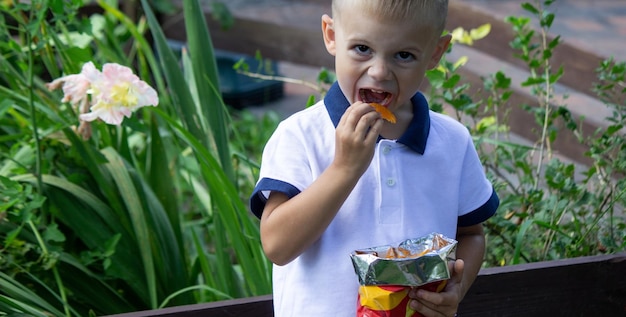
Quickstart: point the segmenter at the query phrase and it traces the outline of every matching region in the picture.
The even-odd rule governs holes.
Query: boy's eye
[[[356,53],[364,54],[368,53],[370,49],[368,46],[364,45],[357,45],[353,48],[358,52]]]
[[[400,52],[396,54],[398,58],[399,59],[403,61],[409,61],[415,59],[415,56],[412,54],[408,52]]]

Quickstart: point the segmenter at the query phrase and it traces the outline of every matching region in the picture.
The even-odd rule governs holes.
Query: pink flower
[[[79,115],[81,120],[92,121],[99,118],[109,124],[120,125],[124,117],[129,117],[136,109],[146,106],[154,106],[158,105],[158,97],[156,91],[146,83],[142,81],[134,74],[130,68],[117,64],[111,63],[103,65],[103,71],[96,81],[92,82],[92,105],[90,108],[91,112]]]
[[[103,66],[103,71],[99,72],[94,66],[92,62],[88,62],[83,66],[81,73],[62,77],[46,85],[50,90],[56,89],[62,84],[64,95],[62,102],[68,102],[79,108],[79,119],[83,121],[92,121],[99,118],[109,124],[120,125],[125,117],[130,117],[133,112],[139,108],[150,105],[154,106],[158,105],[158,97],[155,90],[135,75],[130,68],[114,63],[108,63]]]
[[[51,90],[57,89],[62,83],[62,88],[64,95],[62,102],[69,102],[73,105],[85,110],[89,100],[87,95],[89,90],[91,87],[91,81],[95,80],[101,74],[95,67],[92,62],[84,64],[80,73],[61,77],[46,85]]]

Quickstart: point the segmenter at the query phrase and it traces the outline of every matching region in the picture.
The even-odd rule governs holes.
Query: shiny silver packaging
[[[350,255],[355,271],[358,276],[360,285],[387,285],[418,286],[437,281],[450,279],[450,273],[447,262],[454,259],[457,241],[438,233],[432,233],[423,237],[405,240],[396,247],[390,246],[381,246],[353,251]]]

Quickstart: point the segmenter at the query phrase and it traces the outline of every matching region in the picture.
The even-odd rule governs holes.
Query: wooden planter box
[[[462,317],[473,316],[523,317],[532,316],[626,316],[626,252],[613,255],[595,256],[483,269],[461,304],[458,315]],[[271,295],[256,297],[177,307],[115,315],[117,317],[173,316],[184,317],[273,317]]]

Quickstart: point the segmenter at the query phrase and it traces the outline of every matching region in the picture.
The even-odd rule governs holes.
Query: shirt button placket
[[[391,147],[389,146],[384,146],[383,150],[383,154],[386,155],[390,153],[391,151]]]
[[[386,183],[388,187],[392,187],[394,186],[396,182],[394,178],[393,177],[389,177],[386,179]],[[385,146],[384,146],[382,151],[383,153],[383,155],[387,155],[392,151],[392,147],[388,145],[387,145]]]
[[[382,144],[380,148],[380,179],[381,203],[379,211],[379,222],[382,224],[397,224],[401,223],[401,202],[402,198],[400,197],[401,191],[397,184],[400,180],[398,177],[397,163],[393,151],[397,150],[392,144]]]

